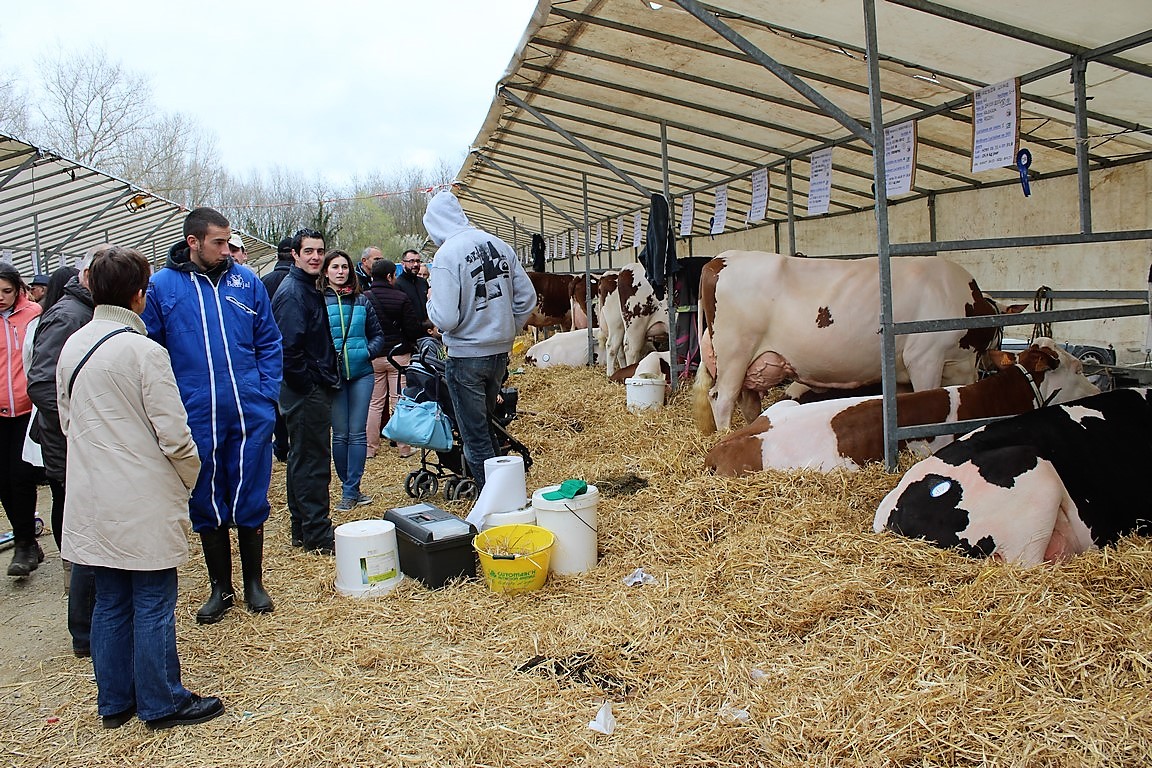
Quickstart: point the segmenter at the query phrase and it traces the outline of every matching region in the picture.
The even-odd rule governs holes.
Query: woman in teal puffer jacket
[[[372,504],[372,499],[361,492],[360,487],[367,455],[366,423],[374,382],[374,373],[371,360],[385,353],[385,338],[374,309],[360,290],[349,255],[341,250],[331,250],[326,256],[320,278],[320,286],[325,295],[331,332],[343,386],[334,398],[332,410],[332,454],[336,470],[342,484],[342,499],[335,509],[347,512],[358,505]]]

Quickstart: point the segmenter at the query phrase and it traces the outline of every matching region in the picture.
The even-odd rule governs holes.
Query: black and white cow
[[[1121,389],[1026,413],[977,429],[912,467],[878,507],[873,528],[927,540],[943,548],[956,548],[970,557],[989,557],[1027,565],[1063,558],[1112,543],[1128,533],[1152,534],[1152,498],[1140,478],[1152,470],[1152,404],[1149,390]]]

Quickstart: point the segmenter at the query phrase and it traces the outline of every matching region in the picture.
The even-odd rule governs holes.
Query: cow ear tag
[[[944,480],[932,487],[929,493],[931,497],[938,498],[946,493],[951,489],[952,481],[948,480]]]

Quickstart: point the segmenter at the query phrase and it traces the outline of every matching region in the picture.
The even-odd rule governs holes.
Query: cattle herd
[[[1006,417],[961,436],[912,441],[905,446],[921,457],[877,508],[874,528],[916,538],[969,555],[1029,565],[1059,559],[1115,542],[1124,535],[1150,533],[1149,503],[1129,482],[1142,468],[1152,466],[1152,405],[1146,390],[1118,390],[1102,394],[1084,375],[1080,362],[1048,337],[1015,354],[992,349],[993,328],[898,335],[896,349],[898,425],[902,426]],[[723,437],[703,458],[707,470],[732,476],[766,469],[852,471],[883,458],[883,404],[880,395],[850,396],[881,381],[879,281],[877,259],[812,259],[759,252],[727,251],[707,262],[700,273],[697,333],[702,357],[693,389],[693,415],[704,434],[727,429],[738,406],[747,425]],[[667,316],[639,262],[591,278],[531,272],[539,299],[530,327],[560,326],[562,331],[530,347],[525,362],[540,366],[598,364],[617,382],[630,375],[669,376],[669,354],[653,351],[667,333]],[[891,259],[894,323],[995,314],[971,273],[939,256]],[[828,395],[811,402],[783,399],[761,412],[763,394],[785,381]],[[980,359],[992,373],[978,381]]]

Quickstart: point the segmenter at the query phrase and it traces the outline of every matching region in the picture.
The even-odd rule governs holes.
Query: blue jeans
[[[484,461],[497,455],[499,447],[489,425],[508,365],[508,353],[472,358],[449,357],[446,362],[446,377],[453,407],[456,425],[461,437],[465,458],[478,487],[482,488],[485,482]]]
[[[175,609],[177,598],[177,572],[176,568],[154,571],[131,571],[95,566],[96,603],[92,621],[91,648],[98,689],[98,712],[102,717],[117,714],[136,706],[139,718],[146,721],[162,718],[174,713],[188,702],[192,694],[182,685],[176,646]]]
[[[345,381],[341,390],[336,392],[332,404],[332,454],[337,474],[342,484],[342,494],[345,499],[357,499],[360,495],[360,485],[364,470],[367,453],[367,418],[375,380],[372,373],[355,379]]]

